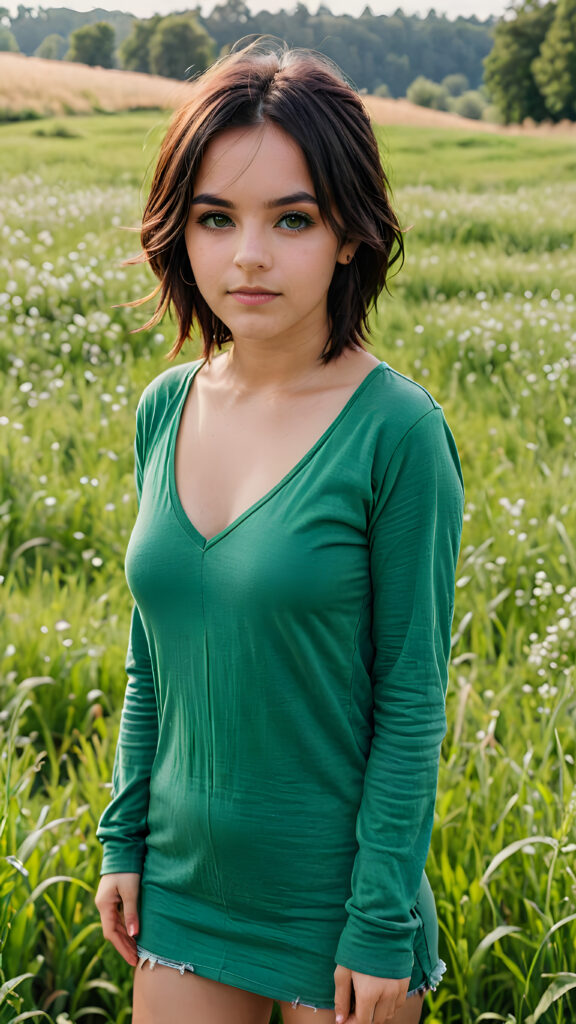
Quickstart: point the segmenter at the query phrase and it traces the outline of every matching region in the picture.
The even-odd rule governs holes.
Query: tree
[[[112,68],[114,64],[115,33],[113,28],[108,22],[98,22],[92,25],[87,25],[72,32],[70,39],[70,47],[64,59],[93,66],[100,66],[104,68]]]
[[[145,73],[150,73],[150,42],[159,23],[162,19],[159,14],[144,20],[134,20],[131,33],[120,46],[118,55],[121,66],[127,70]]]
[[[558,0],[555,16],[542,43],[539,56],[532,61],[532,72],[551,116],[554,121],[564,118],[576,120],[576,0]]]
[[[234,39],[241,37],[244,33],[236,30],[243,28],[251,19],[250,11],[245,0],[225,0],[227,1],[214,7],[210,18],[220,24],[224,30],[234,34]]]
[[[301,2],[297,2],[295,10],[292,16],[296,25],[301,28],[307,28],[311,16],[305,4]]]
[[[372,14],[372,0],[356,4],[356,15],[332,15],[330,0],[324,0],[313,15],[307,0],[282,4],[282,9],[274,13],[264,10],[252,15],[252,0],[217,0],[210,14],[203,15],[198,0],[192,0],[193,10],[180,8],[180,15],[195,19],[215,42],[215,54],[227,52],[243,38],[266,35],[285,40],[292,46],[311,47],[334,59],[357,88],[372,92],[383,82],[388,84],[392,97],[402,96],[418,73],[438,83],[447,75],[466,73],[470,89],[478,89],[482,80],[482,60],[492,48],[494,19],[458,18],[454,21],[432,13],[426,17],[405,15],[400,8],[391,16]],[[76,30],[104,19],[114,28],[118,66],[142,72],[149,71],[149,43],[163,16],[138,20],[125,12],[96,10],[81,12],[64,7],[37,9],[20,4],[18,16],[10,18],[7,7],[0,7],[0,17],[12,32],[22,52],[28,55],[34,54],[46,36],[56,33],[66,39]],[[196,60],[185,53],[179,67],[184,69]],[[255,6],[280,6],[278,0],[274,5],[262,3]]]
[[[448,110],[448,92],[444,86],[423,76],[418,76],[407,89],[406,98],[411,102],[421,106],[439,110]]]
[[[375,15],[365,6],[366,0],[353,5],[360,15],[333,15],[330,11],[330,0],[320,4],[315,14],[309,13],[308,0],[298,5],[296,0],[291,3],[260,4],[250,7],[283,6],[276,14],[264,9],[253,15],[245,0],[219,0],[209,15],[196,17],[216,42],[218,49],[228,48],[241,38],[256,35],[270,35],[287,41],[291,46],[310,47],[325,54],[337,63],[357,88],[373,92],[382,81],[387,83],[393,96],[402,96],[418,73],[438,82],[449,73],[465,72],[471,89],[478,88],[482,80],[482,60],[491,50],[494,18],[480,24],[477,19],[458,18],[455,22],[436,15],[425,18],[405,15],[400,8],[394,15]]]
[[[12,32],[6,27],[0,24],[0,52],[19,52],[19,46]]]
[[[169,15],[161,20],[154,32],[149,44],[150,69],[152,73],[172,78],[185,79],[191,70],[196,74],[205,70],[215,57],[214,41],[204,29],[200,27],[195,18],[189,15]]]
[[[43,40],[36,50],[34,55],[41,58],[53,60],[59,60],[63,59],[64,54],[66,47],[66,41],[59,33],[49,33]]]
[[[441,84],[445,87],[450,95],[454,97],[460,96],[469,89],[470,84],[467,76],[462,73],[454,73],[444,77]]]
[[[401,55],[394,53],[389,53],[384,56],[382,71],[386,81],[390,88],[391,95],[396,98],[404,95],[410,83],[413,79],[414,71],[411,66],[410,59],[406,53]]]
[[[486,102],[480,92],[475,90],[468,90],[461,95],[455,98],[451,104],[451,110],[455,113],[463,117],[471,119],[482,119],[483,112],[487,105]]]
[[[486,90],[501,113],[505,123],[521,123],[527,116],[537,121],[543,121],[549,114],[545,101],[533,74],[532,63],[539,54],[540,48],[554,17],[556,4],[548,1],[542,8],[538,6],[537,0],[528,0],[524,7],[518,10],[514,19],[498,21],[495,28],[493,49],[484,61]]]
[[[84,12],[72,10],[67,7],[47,8],[40,6],[30,14],[26,14],[26,8],[20,8],[24,13],[20,16],[11,19],[10,27],[23,53],[29,56],[34,55],[45,38],[51,34],[58,34],[66,40],[70,39],[71,33],[77,29],[102,21],[103,17],[115,30],[115,45],[118,46],[131,32],[134,16],[120,11],[109,11],[104,15],[103,9]]]

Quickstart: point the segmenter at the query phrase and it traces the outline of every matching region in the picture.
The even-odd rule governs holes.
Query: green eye
[[[312,220],[306,214],[297,212],[292,212],[284,215],[278,223],[282,226],[290,230],[295,231],[303,230],[311,224]]]
[[[230,223],[230,219],[227,215],[220,213],[215,212],[211,213],[208,213],[202,216],[198,221],[209,228],[216,229],[226,227]]]

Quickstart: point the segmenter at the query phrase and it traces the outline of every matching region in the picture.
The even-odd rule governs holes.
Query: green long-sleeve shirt
[[[334,962],[364,973],[391,978],[409,977],[413,966],[414,908],[429,848],[436,795],[440,747],[446,731],[445,705],[456,565],[462,528],[463,488],[457,449],[441,408],[428,391],[383,363],[373,368],[319,440],[276,486],[208,542],[193,526],[178,499],[173,452],[183,405],[201,361],[169,368],[147,386],[138,405],[135,450],[139,512],[127,549],[126,572],[134,603],[126,667],[128,678],[114,767],[112,797],[96,832],[104,845],[102,872],[142,871],[141,943],[159,955],[196,962],[223,980],[282,998],[289,977],[319,1001],[331,999]]]

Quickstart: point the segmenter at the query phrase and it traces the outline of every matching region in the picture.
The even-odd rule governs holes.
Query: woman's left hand
[[[390,1021],[406,999],[410,978],[400,979],[379,978],[353,971],[338,964],[334,973],[335,985],[335,1012],[337,1024],[385,1024]],[[351,1015],[350,1010],[352,984],[354,988],[355,1000],[355,1008]]]

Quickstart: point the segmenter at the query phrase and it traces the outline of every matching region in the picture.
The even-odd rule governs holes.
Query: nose
[[[270,268],[272,263],[271,253],[260,231],[247,230],[237,233],[237,246],[233,261],[236,266],[246,271],[250,271]]]

